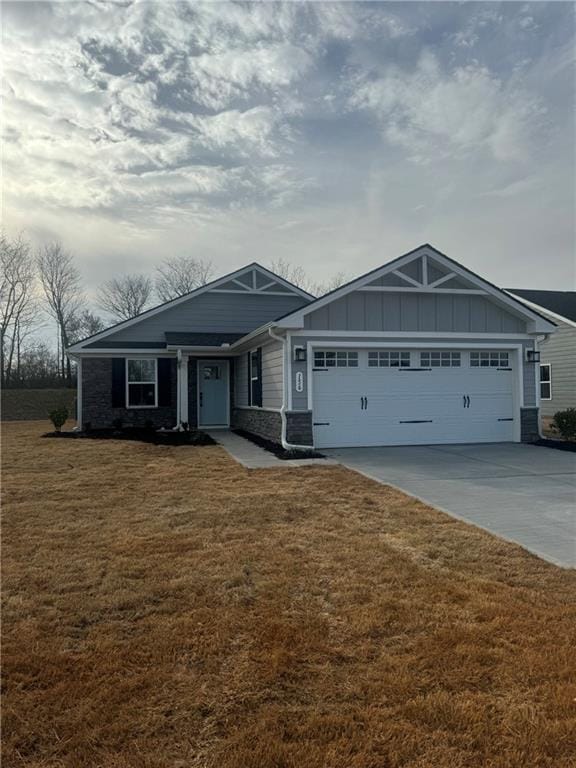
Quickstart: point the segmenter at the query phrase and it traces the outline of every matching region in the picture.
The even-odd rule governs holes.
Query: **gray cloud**
[[[223,271],[256,258],[265,262],[281,256],[303,264],[319,279],[329,270],[360,273],[427,239],[497,282],[561,286],[573,279],[573,180],[572,8],[566,4],[270,3],[69,2],[71,3],[4,3],[4,220],[10,230],[26,229],[38,240],[60,235],[79,255],[87,282],[94,286],[120,269],[147,269],[167,254],[190,252],[215,259]]]

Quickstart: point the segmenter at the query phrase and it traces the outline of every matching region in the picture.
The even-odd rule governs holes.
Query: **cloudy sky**
[[[214,260],[220,274],[256,259],[265,264],[280,257],[304,265],[317,281],[339,271],[355,276],[427,241],[502,286],[574,288],[574,6],[570,3],[182,3],[91,0],[83,3],[3,2],[4,68],[3,215],[9,233],[25,230],[36,243],[58,237],[75,253],[89,290],[119,272],[148,271],[166,255],[190,254]]]

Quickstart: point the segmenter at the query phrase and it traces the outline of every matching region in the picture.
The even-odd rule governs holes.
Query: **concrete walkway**
[[[283,460],[246,439],[227,430],[208,430],[207,433],[237,461],[244,466],[250,469],[273,468],[290,468],[313,465],[327,466],[339,463],[329,459],[297,459]]]
[[[392,485],[453,516],[481,527],[503,538],[517,543],[548,561],[566,567],[576,567],[576,454],[542,447],[518,444],[484,444],[478,445],[333,449],[321,451],[346,466],[380,482]]]

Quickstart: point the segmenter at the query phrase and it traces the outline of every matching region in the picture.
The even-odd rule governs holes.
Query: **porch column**
[[[180,353],[178,363],[178,374],[179,420],[179,424],[189,422],[188,396],[188,355]]]

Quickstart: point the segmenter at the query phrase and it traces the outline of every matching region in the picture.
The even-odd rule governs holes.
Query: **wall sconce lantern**
[[[526,353],[526,358],[527,362],[532,363],[539,363],[540,361],[540,351],[532,350],[533,349],[528,349]]]
[[[300,346],[296,346],[294,349],[294,360],[297,362],[302,362],[306,361],[306,351],[305,347]]]

